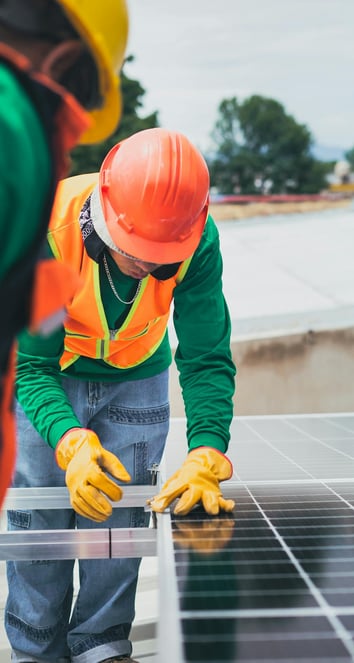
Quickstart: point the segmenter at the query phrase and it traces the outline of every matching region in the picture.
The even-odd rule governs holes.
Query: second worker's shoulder
[[[57,190],[57,196],[62,196],[67,199],[71,199],[83,195],[90,193],[98,183],[99,173],[95,172],[96,173],[90,173],[77,175],[65,178],[59,182]]]
[[[78,221],[83,204],[92,192],[98,181],[98,173],[88,173],[90,174],[79,175],[63,179],[59,183],[57,188],[50,221],[50,228],[52,231],[56,229],[61,228]]]

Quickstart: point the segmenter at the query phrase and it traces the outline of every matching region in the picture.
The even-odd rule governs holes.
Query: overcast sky
[[[157,109],[161,126],[182,131],[202,149],[207,150],[210,145],[210,134],[217,118],[217,107],[222,99],[234,96],[241,100],[253,94],[271,97],[282,103],[287,113],[292,114],[297,122],[306,124],[319,144],[350,149],[354,144],[354,0],[127,0],[130,11],[130,33],[127,53],[135,56],[135,62],[126,67],[127,76],[138,79],[146,90],[143,115]]]

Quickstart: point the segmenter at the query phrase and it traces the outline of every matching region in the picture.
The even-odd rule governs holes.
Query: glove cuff
[[[86,429],[76,427],[68,430],[60,439],[55,449],[55,459],[58,465],[62,470],[66,470],[75,453],[82,445],[85,441],[85,437]]]
[[[233,465],[229,458],[219,450],[212,447],[204,446],[195,448],[189,452],[189,456],[198,456],[203,465],[204,465],[210,469],[219,481],[227,480],[231,478],[233,474]]]

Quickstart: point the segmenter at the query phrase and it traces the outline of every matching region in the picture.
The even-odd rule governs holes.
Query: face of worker
[[[132,256],[127,256],[117,252],[112,249],[109,249],[109,253],[122,273],[135,279],[142,279],[155,270],[161,266],[161,264],[142,261]]]

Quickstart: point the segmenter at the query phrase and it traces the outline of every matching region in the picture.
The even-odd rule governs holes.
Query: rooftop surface
[[[344,209],[323,211],[319,212],[261,217],[239,221],[218,222],[224,265],[224,290],[231,313],[234,337],[255,336],[264,333],[296,332],[311,328],[316,330],[352,326],[354,322],[354,264],[353,257],[354,235],[354,206]]]
[[[350,327],[354,325],[354,263],[352,253],[354,242],[354,202],[351,207],[310,213],[279,214],[268,217],[263,216],[234,221],[217,221],[224,266],[223,280],[225,294],[231,314],[234,339],[251,338],[304,332],[310,329],[316,331]],[[171,320],[170,323],[170,337],[174,348],[177,342]]]

